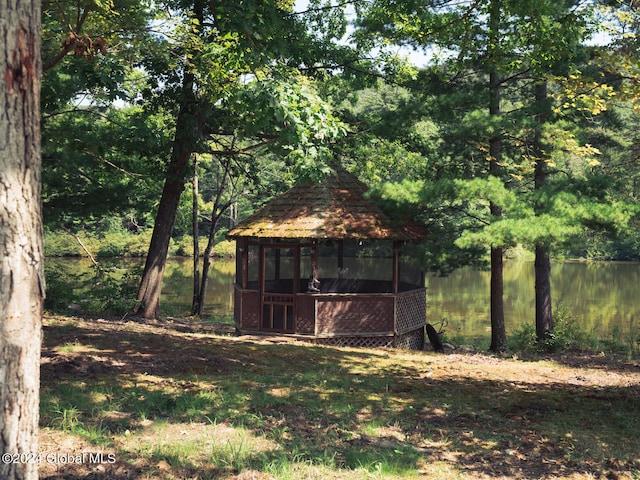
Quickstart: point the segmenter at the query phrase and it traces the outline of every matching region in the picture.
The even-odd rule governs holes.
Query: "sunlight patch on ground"
[[[277,443],[241,427],[234,427],[224,423],[169,423],[162,420],[150,423],[138,432],[121,437],[117,441],[123,451],[162,470],[166,463],[167,468],[177,467],[188,467],[192,469],[202,467],[210,468],[214,465],[221,469],[236,469],[244,464],[248,458],[276,451],[280,448]]]

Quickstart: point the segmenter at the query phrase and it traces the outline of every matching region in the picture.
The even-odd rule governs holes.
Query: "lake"
[[[552,297],[554,308],[559,305],[566,310],[588,330],[594,330],[605,337],[615,329],[626,332],[631,328],[637,328],[640,321],[640,263],[608,262],[582,262],[565,261],[552,263]],[[456,271],[447,277],[427,276],[427,321],[436,325],[444,318],[448,319],[447,334],[476,341],[490,338],[489,309],[489,294],[490,272],[465,268]],[[535,325],[534,270],[533,261],[510,261],[505,262],[504,278],[505,294],[505,317],[508,335],[524,323]],[[162,308],[172,314],[186,313],[190,308],[192,293],[192,260],[188,258],[170,258],[166,269],[162,300]],[[206,314],[229,318],[233,317],[233,287],[235,268],[235,259],[214,259],[209,284]],[[74,271],[91,268],[88,259],[47,259]],[[142,261],[126,260],[128,266]]]
[[[596,262],[552,262],[552,300],[554,308],[562,307],[581,323],[586,330],[594,330],[605,337],[616,328],[625,333],[631,328],[637,328],[640,321],[640,263]],[[445,317],[449,320],[448,332],[474,338],[490,338],[489,309],[490,272],[470,269],[460,269],[447,277],[441,278],[427,277],[428,315],[432,322]],[[534,267],[533,261],[507,261],[504,270],[504,287],[505,319],[508,335],[524,323],[535,325]]]

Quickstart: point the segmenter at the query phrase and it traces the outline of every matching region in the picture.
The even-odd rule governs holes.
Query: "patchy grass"
[[[288,340],[222,335],[209,324],[149,323],[55,318],[45,321],[42,367],[41,410],[41,454],[55,462],[41,461],[41,478],[50,479],[285,479],[392,479],[407,478],[452,479],[521,478],[640,478],[640,364],[604,356],[553,354],[522,359],[491,356],[323,347]]]

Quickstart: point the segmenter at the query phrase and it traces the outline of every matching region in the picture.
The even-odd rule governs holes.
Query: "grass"
[[[181,479],[274,478],[278,479],[521,478],[640,478],[640,371],[637,362],[605,356],[580,354],[531,354],[526,360],[477,354],[468,355],[365,349],[319,347],[303,343],[275,343],[254,338],[220,336],[172,324],[148,325],[115,321],[50,318],[45,323],[41,395],[41,452],[102,452],[116,456],[116,462],[103,464],[41,465],[41,475],[45,478],[153,479]]]

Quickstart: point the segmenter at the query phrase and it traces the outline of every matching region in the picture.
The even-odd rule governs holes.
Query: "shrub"
[[[171,240],[169,253],[177,256],[192,257],[194,252],[193,245],[193,240],[191,236],[185,235]],[[202,236],[199,240],[199,245],[201,253],[206,244],[206,240]]]
[[[126,246],[126,256],[133,257],[143,257],[147,255],[150,242],[152,234],[152,229],[148,229],[139,233],[128,236]]]
[[[618,326],[613,327],[611,331],[610,336],[605,342],[609,344],[611,350],[627,353],[626,354],[629,360],[636,357],[640,348],[640,326],[637,322],[635,316],[630,316],[627,327],[625,328]]]
[[[577,350],[597,350],[599,346],[599,341],[594,331],[588,331],[584,329],[577,319],[561,306],[557,306],[554,315],[554,330],[548,334],[548,338],[541,342],[537,340],[535,326],[531,325],[523,325],[515,331],[510,340],[510,345],[513,350],[525,352],[551,353],[570,349]]]
[[[97,250],[97,256],[102,257],[121,257],[126,256],[126,247],[129,234],[122,231],[117,231],[115,232],[108,232],[105,234],[98,240],[99,244]]]
[[[45,269],[46,297],[44,301],[44,308],[49,311],[56,312],[66,312],[69,305],[76,302],[74,290],[71,286],[73,283],[77,282],[77,278],[68,273],[65,269],[58,265],[51,266],[45,265]]]
[[[523,324],[510,336],[509,341],[510,349],[515,351],[528,352],[535,352],[537,349],[537,341],[535,327],[528,324]]]
[[[120,269],[107,266],[95,266],[91,270],[80,275],[74,275],[67,272],[60,265],[51,265],[45,268],[46,290],[45,308],[52,312],[67,312],[70,304],[77,304],[84,313],[99,314],[124,315],[132,310],[136,303],[137,289],[141,266],[132,269],[128,268],[125,273]]]
[[[144,230],[140,233],[133,234],[125,230],[121,229],[107,232],[94,241],[98,244],[96,253],[100,257],[144,257],[147,253],[152,233],[151,229]]]
[[[64,231],[52,231],[46,228],[44,234],[45,255],[52,257],[71,257],[84,255],[84,253],[76,240],[68,233]]]
[[[236,252],[236,245],[235,241],[227,240],[223,240],[217,244],[214,248],[214,255],[224,257],[230,257],[235,256]]]
[[[550,333],[549,338],[544,341],[540,347],[543,351],[554,352],[570,349],[579,350],[594,350],[598,348],[599,341],[594,331],[587,331],[574,316],[561,306],[557,306],[554,316],[554,330]]]
[[[185,235],[177,239],[173,240],[169,251],[174,255],[178,256],[193,257],[193,241],[191,236]],[[221,239],[216,240],[213,251],[213,256],[222,257],[235,256],[235,242],[219,238]],[[208,239],[205,237],[199,237],[199,244],[200,254],[202,254],[206,247]]]

